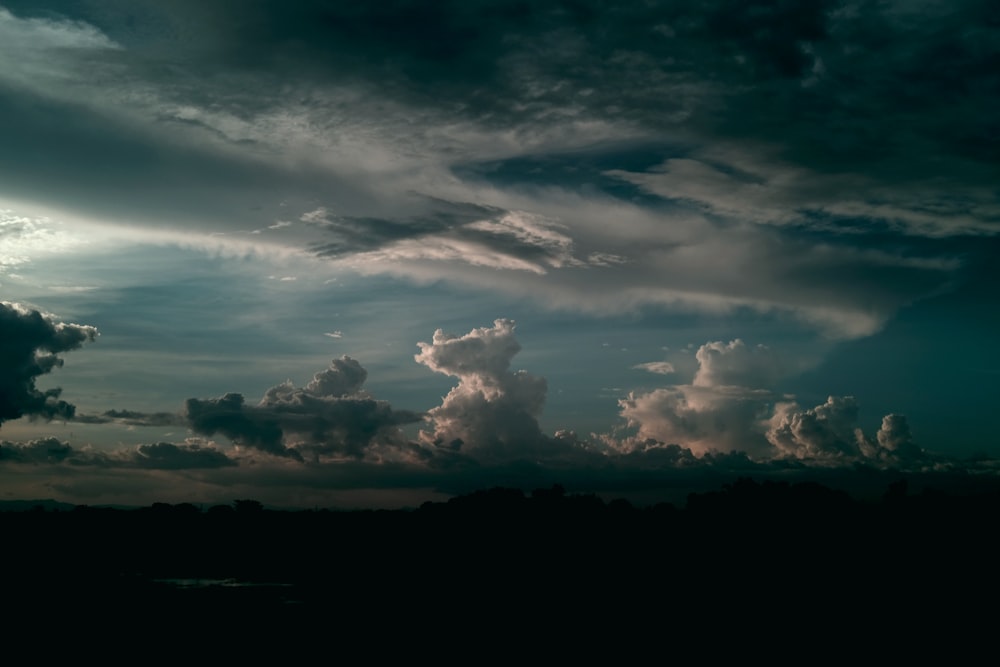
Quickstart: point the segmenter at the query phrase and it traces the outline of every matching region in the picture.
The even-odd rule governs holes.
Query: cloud
[[[715,452],[743,451],[756,456],[766,456],[770,448],[759,425],[768,413],[773,395],[768,388],[780,374],[780,362],[770,349],[762,345],[750,348],[740,338],[726,343],[719,341],[706,343],[699,347],[695,355],[698,365],[691,385],[680,384],[643,393],[632,392],[619,402],[620,414],[632,434],[624,438],[604,438],[615,450],[633,453],[648,448],[650,443],[679,444],[700,456]]]
[[[83,241],[77,236],[70,233],[49,219],[20,215],[9,209],[0,209],[0,275],[7,274],[29,263],[32,256],[62,251],[81,245]]]
[[[231,467],[237,465],[236,461],[230,458],[223,452],[215,448],[195,444],[181,445],[163,442],[153,444],[141,445],[137,446],[128,460],[137,467],[144,468],[166,470],[177,470]]]
[[[506,458],[544,449],[547,440],[541,432],[538,422],[546,397],[547,383],[544,378],[533,376],[524,371],[510,372],[509,367],[513,358],[521,348],[514,336],[515,322],[508,319],[497,319],[492,327],[477,328],[462,336],[447,334],[439,329],[435,332],[431,343],[421,342],[415,360],[436,372],[459,378],[459,384],[444,397],[442,404],[427,412],[435,430],[421,432],[421,440],[436,447],[454,450],[482,458]]]
[[[338,261],[338,265],[365,273],[387,273],[427,283],[443,279],[460,286],[529,298],[548,307],[603,315],[629,313],[648,307],[736,316],[748,310],[786,317],[835,337],[860,337],[876,332],[898,308],[947,285],[963,262],[942,247],[928,246],[918,254],[903,251],[894,243],[867,245],[826,236],[816,239],[798,230],[782,230],[747,224],[724,224],[683,208],[657,210],[601,197],[583,197],[552,188],[530,196],[516,196],[483,188],[512,211],[532,211],[566,241],[548,246],[528,244],[512,236],[492,239],[453,232],[406,239]]]
[[[287,8],[267,2],[245,2],[238,13],[151,2],[130,3],[128,16],[82,3],[4,13],[0,49],[9,48],[0,108],[0,175],[7,195],[150,230],[167,226],[233,244],[305,250],[354,269],[526,295],[548,306],[604,314],[654,307],[678,310],[784,313],[830,334],[849,337],[871,334],[899,308],[950,283],[965,253],[926,244],[918,253],[899,236],[939,238],[991,234],[1000,230],[993,119],[978,110],[997,106],[992,73],[997,29],[976,0],[901,12],[893,5],[823,3],[801,10],[779,2],[658,3],[621,7],[585,0],[566,7],[502,8],[489,2],[428,8],[416,2],[349,10],[315,2]],[[50,136],[46,153],[38,156],[31,137]],[[422,26],[419,40],[399,25]]]
[[[258,405],[246,405],[243,394],[231,393],[212,399],[187,399],[183,417],[196,433],[209,436],[220,433],[238,444],[278,456],[302,460],[307,456],[317,459],[326,456],[361,458],[380,445],[398,445],[405,448],[405,441],[398,429],[400,425],[421,421],[421,415],[415,412],[395,410],[386,402],[374,399],[361,389],[368,372],[354,359],[344,356],[333,361],[328,369],[320,372],[303,388],[297,388],[289,381],[269,388]]]
[[[90,424],[118,423],[130,426],[153,426],[153,427],[186,425],[186,421],[181,414],[165,412],[146,413],[137,411],[111,409],[98,414],[84,414],[78,413],[73,416],[73,421]]]
[[[51,317],[19,304],[0,301],[0,376],[0,423],[24,416],[47,419],[71,419],[76,407],[59,398],[62,389],[56,388],[41,391],[36,388],[36,379],[62,365],[63,361],[57,354],[79,348],[86,342],[94,340],[98,334],[95,327],[55,322]]]
[[[0,462],[39,466],[63,464],[79,467],[124,468],[158,470],[181,470],[210,469],[237,466],[236,461],[214,447],[191,443],[180,445],[164,442],[152,444],[141,444],[131,448],[108,451],[90,448],[78,449],[56,438],[47,438],[23,443],[0,441]]]
[[[621,416],[635,433],[632,437],[624,439],[618,446],[626,451],[632,451],[647,440],[680,445],[699,455],[715,452],[743,451],[759,456],[767,453],[768,447],[757,425],[766,414],[767,401],[771,396],[770,391],[731,386],[707,387],[692,385],[679,385],[638,394],[631,393],[619,402]]]
[[[695,355],[698,365],[691,385],[680,384],[640,393],[633,392],[619,402],[620,414],[627,424],[622,435],[606,435],[598,438],[613,451],[635,458],[644,452],[658,450],[665,444],[676,444],[700,457],[741,452],[758,461],[789,459],[831,464],[835,462],[919,460],[927,455],[913,443],[906,418],[901,415],[886,415],[873,443],[858,425],[859,405],[852,396],[830,396],[824,404],[806,410],[772,389],[783,375],[783,363],[775,352],[763,345],[751,347],[738,338],[727,343],[717,341],[701,344]]]
[[[327,223],[343,236],[357,236],[359,241],[342,240],[336,244],[316,245],[317,255],[333,257],[350,256],[349,264],[379,265],[389,262],[445,262],[512,271],[523,271],[543,275],[554,269],[570,267],[607,267],[626,260],[610,253],[591,253],[583,259],[574,256],[574,241],[567,233],[567,226],[559,221],[536,213],[446,202],[437,202],[462,212],[437,212],[433,218],[401,222],[382,220],[342,220],[336,224]],[[344,233],[345,227],[351,231],[349,235]]]
[[[767,439],[784,455],[799,458],[821,459],[840,458],[854,459],[863,453],[865,441],[857,425],[858,405],[854,397],[838,397],[830,396],[825,403],[803,411],[795,402],[783,402],[775,405],[775,414],[770,418]]]
[[[60,463],[72,455],[74,451],[72,447],[56,438],[46,438],[22,443],[16,443],[5,441],[0,442],[0,461],[20,463],[43,464]]]
[[[838,397],[830,396],[824,404],[803,411],[795,402],[778,403],[775,407],[775,412],[769,421],[767,439],[786,457],[823,461],[838,460],[850,461],[859,460],[905,463],[929,460],[929,455],[913,442],[907,419],[904,415],[892,414],[884,416],[874,441],[867,437],[857,423],[859,407],[854,397]]]
[[[749,387],[772,386],[782,372],[777,358],[767,346],[760,345],[750,348],[741,339],[735,339],[727,344],[720,341],[706,343],[697,350],[696,356],[699,366],[693,380],[694,386],[707,387],[736,385]]]
[[[914,445],[907,418],[903,415],[891,414],[883,417],[882,424],[876,435],[876,439],[880,447],[887,451],[906,457],[919,454],[920,450]]]
[[[861,173],[821,173],[774,158],[765,147],[731,147],[727,150],[716,146],[685,157],[671,158],[647,172],[607,171],[608,176],[619,178],[666,199],[693,205],[708,213],[728,220],[760,224],[809,227],[842,233],[865,234],[891,229],[917,236],[942,237],[962,235],[991,235],[1000,232],[1000,204],[985,186],[952,184],[945,185],[935,178],[918,181],[904,191]]]
[[[662,361],[660,362],[648,362],[635,365],[631,368],[645,370],[652,373],[665,375],[675,373],[675,367],[669,362]]]

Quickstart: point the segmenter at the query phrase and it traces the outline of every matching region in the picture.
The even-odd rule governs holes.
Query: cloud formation
[[[436,372],[459,378],[459,384],[444,397],[442,404],[428,411],[428,417],[433,423],[434,431],[421,431],[421,439],[432,446],[484,458],[510,458],[536,451],[547,442],[537,423],[545,401],[547,381],[523,371],[510,372],[510,362],[521,348],[514,336],[515,322],[508,319],[497,319],[492,327],[477,328],[462,336],[451,335],[438,328],[430,343],[420,342],[415,360]]]
[[[647,371],[652,373],[664,375],[675,373],[675,367],[669,362],[663,361],[657,362],[648,362],[635,365],[633,368]]]
[[[851,459],[870,452],[866,450],[864,437],[857,425],[858,403],[853,397],[831,397],[823,404],[803,411],[795,402],[783,402],[775,405],[775,414],[770,418],[767,439],[784,455],[799,458],[824,459],[837,458]]]
[[[97,330],[91,326],[57,322],[40,312],[16,303],[0,302],[0,390],[0,423],[24,416],[46,419],[71,419],[76,411],[73,405],[60,399],[61,389],[54,388],[41,391],[36,388],[36,379],[61,366],[63,361],[58,354],[76,349],[97,337]]]
[[[927,458],[927,453],[914,443],[906,416],[891,414],[884,416],[874,440],[866,436],[858,424],[859,405],[853,396],[840,397],[830,396],[824,404],[803,410],[796,402],[781,402],[776,405],[773,415],[768,422],[767,439],[786,457],[830,462],[863,460],[896,463],[908,463]]]
[[[253,0],[232,11],[140,1],[121,14],[80,3],[53,5],[9,2],[0,17],[0,55],[6,56],[0,92],[0,174],[4,192],[21,201],[49,201],[98,219],[142,225],[160,235],[165,222],[184,239],[303,251],[358,270],[505,291],[563,308],[606,314],[643,308],[781,312],[828,333],[852,338],[873,333],[898,309],[949,284],[977,248],[910,242],[1000,233],[994,122],[977,111],[998,104],[993,72],[998,31],[978,0],[904,10],[895,4],[823,2],[802,10],[780,1],[683,3],[659,2],[618,8],[595,0],[564,5],[512,6],[488,1],[429,8],[418,2],[348,10],[317,1],[290,6]],[[36,136],[51,137],[45,156],[33,150]],[[95,167],[90,157],[99,151],[108,158]],[[421,26],[418,39],[399,26]]]
[[[699,366],[693,380],[695,386],[705,387],[728,386],[735,385],[749,387],[772,386],[781,373],[778,357],[766,346],[760,345],[749,347],[740,339],[735,339],[727,344],[720,341],[706,343],[697,349],[696,356]]]
[[[247,405],[242,394],[232,393],[213,399],[187,399],[183,417],[194,432],[208,436],[222,434],[237,444],[277,456],[297,459],[329,457],[363,458],[374,446],[405,443],[398,429],[401,425],[420,421],[422,416],[417,412],[394,410],[387,402],[374,399],[361,388],[367,377],[367,371],[354,359],[345,356],[333,360],[329,368],[316,374],[305,387],[297,388],[290,381],[268,388],[258,405]]]
[[[772,391],[783,373],[781,360],[771,349],[762,345],[751,347],[738,338],[727,343],[720,341],[705,343],[695,352],[698,365],[691,384],[660,388],[644,393],[631,393],[619,402],[620,412],[632,434],[626,437],[604,436],[603,441],[617,451],[632,454],[653,450],[664,444],[678,444],[699,456],[730,452],[742,452],[757,460],[792,459],[829,464],[833,462],[916,460],[925,454],[913,443],[906,417],[894,414],[885,416],[873,442],[858,425],[859,405],[852,396],[830,396],[824,404],[804,410],[794,401]]]
[[[179,470],[210,469],[236,466],[237,462],[215,447],[189,443],[180,445],[164,442],[145,444],[113,451],[104,451],[91,448],[79,449],[56,438],[46,438],[22,443],[0,441],[0,462],[38,466],[62,464],[108,468],[126,468],[156,470]]]

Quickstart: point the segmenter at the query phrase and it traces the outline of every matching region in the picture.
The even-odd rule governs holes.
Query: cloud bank
[[[47,438],[21,443],[0,441],[0,461],[28,465],[60,464],[64,463],[74,466],[90,466],[106,468],[127,468],[157,470],[183,470],[206,469],[237,466],[237,461],[215,447],[189,443],[180,445],[164,442],[145,444],[109,452],[91,448],[79,449],[56,438]]]
[[[344,493],[458,493],[500,484],[534,488],[560,480],[580,489],[618,489],[643,494],[718,482],[728,475],[803,476],[839,483],[868,469],[868,477],[885,484],[884,470],[924,475],[960,475],[972,470],[994,476],[998,467],[989,460],[962,463],[925,451],[916,443],[905,415],[887,414],[872,438],[859,427],[859,403],[851,396],[830,396],[825,403],[808,409],[766,384],[780,383],[784,367],[776,350],[738,340],[708,342],[698,348],[692,382],[632,393],[619,402],[624,427],[610,433],[582,438],[567,429],[547,436],[537,423],[546,399],[546,379],[510,367],[520,348],[512,319],[497,319],[491,327],[476,328],[460,336],[437,330],[430,342],[421,342],[415,360],[432,371],[457,378],[457,385],[427,414],[397,409],[366,394],[367,371],[357,360],[343,355],[301,388],[287,381],[269,388],[257,404],[248,404],[242,394],[230,393],[219,398],[189,399],[182,414],[109,410],[78,422],[138,426],[186,425],[194,434],[226,436],[235,446],[223,446],[191,436],[180,444],[163,441],[113,449],[79,446],[55,437],[0,444],[0,475],[19,488],[40,488],[47,483],[72,497],[98,497],[136,487],[164,490],[179,480],[199,498],[214,499],[237,490],[274,492],[313,503]],[[414,441],[403,434],[402,425],[426,423]]]
[[[773,389],[784,373],[779,356],[767,346],[748,347],[740,338],[727,343],[720,341],[705,343],[696,352],[697,367],[691,384],[666,387],[643,393],[631,393],[619,402],[620,413],[632,433],[626,437],[604,436],[603,441],[619,451],[630,453],[647,451],[668,443],[685,447],[698,456],[740,451],[759,461],[788,459],[812,462],[821,465],[867,461],[915,461],[925,456],[925,452],[913,443],[906,416],[894,414],[885,416],[874,440],[867,437],[858,425],[859,405],[853,396],[830,396],[824,404],[806,409]]]
[[[328,369],[316,374],[305,387],[297,388],[290,381],[268,388],[258,405],[247,405],[242,394],[232,393],[213,399],[187,399],[183,418],[195,433],[208,436],[222,434],[237,444],[281,457],[297,459],[328,457],[362,458],[377,446],[404,442],[397,427],[421,420],[420,413],[395,410],[386,402],[373,399],[362,388],[368,373],[355,359],[345,356],[333,361]]]

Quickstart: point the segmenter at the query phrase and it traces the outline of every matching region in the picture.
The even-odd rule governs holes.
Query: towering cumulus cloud
[[[781,360],[770,348],[760,345],[751,348],[738,338],[728,343],[717,341],[704,344],[696,352],[698,366],[691,384],[660,388],[644,393],[633,393],[619,402],[622,416],[633,432],[630,437],[606,440],[618,449],[626,451],[646,450],[670,443],[680,444],[698,455],[714,452],[742,451],[757,459],[795,459],[825,463],[870,460],[896,461],[919,458],[924,453],[913,443],[906,417],[894,414],[885,416],[874,440],[866,436],[858,425],[859,405],[853,396],[830,396],[824,404],[805,409],[772,389],[782,376]]]
[[[775,413],[770,420],[767,435],[768,439],[779,451],[788,456],[799,458],[825,458],[854,457],[862,453],[871,453],[867,442],[857,425],[858,405],[853,396],[839,397],[830,396],[824,404],[803,411],[795,402],[783,402],[776,405]]]
[[[60,398],[61,388],[54,388],[41,391],[36,388],[36,379],[62,365],[63,361],[57,354],[78,348],[85,342],[94,340],[98,334],[94,327],[56,322],[37,311],[15,303],[1,302],[0,307],[0,423],[25,416],[49,419],[57,418],[68,419],[73,417],[76,407]]]
[[[397,425],[421,420],[421,416],[414,412],[393,410],[387,402],[376,400],[361,389],[368,373],[355,359],[345,356],[334,360],[329,368],[319,373],[303,388],[297,388],[289,380],[268,389],[258,405],[246,405],[243,394],[229,393],[217,399],[187,399],[185,413],[188,424],[195,432],[205,435],[220,433],[238,444],[284,457],[302,459],[304,454],[317,458],[323,456],[363,458],[371,447],[400,440]]]
[[[896,463],[918,460],[926,453],[913,442],[907,418],[903,415],[891,414],[884,416],[874,441],[865,435],[857,423],[859,407],[853,396],[841,397],[830,396],[824,404],[803,411],[795,402],[780,403],[775,406],[775,411],[768,424],[767,438],[785,457],[818,460],[878,460]]]
[[[695,386],[709,387],[720,386],[768,386],[778,379],[781,367],[778,358],[771,349],[763,345],[749,347],[740,339],[736,339],[727,344],[720,341],[706,343],[697,350],[696,358],[700,365],[692,381]]]
[[[510,372],[510,362],[521,348],[514,336],[515,322],[507,319],[497,319],[492,328],[478,328],[462,336],[448,335],[439,329],[435,332],[431,343],[418,343],[421,352],[415,356],[416,361],[437,372],[458,378],[459,384],[450,391],[441,404],[427,413],[434,423],[434,432],[420,432],[425,443],[486,457],[515,456],[535,448],[545,441],[537,420],[542,411],[547,389],[546,380],[523,371]]]
[[[764,455],[771,449],[757,425],[765,417],[771,392],[757,387],[770,385],[778,376],[779,364],[773,352],[764,346],[749,347],[741,339],[726,343],[719,341],[706,343],[697,350],[696,357],[699,365],[691,384],[659,388],[647,393],[632,394],[619,402],[621,414],[636,432],[634,437],[620,441],[618,445],[627,450],[644,447],[648,441],[682,444],[696,454],[704,454],[710,451],[744,451],[754,455]]]

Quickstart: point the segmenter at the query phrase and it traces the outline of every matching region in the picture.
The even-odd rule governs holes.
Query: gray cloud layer
[[[159,470],[175,470],[208,469],[237,466],[237,462],[218,449],[195,444],[178,445],[165,442],[139,445],[133,448],[107,452],[90,449],[76,449],[71,445],[56,438],[47,438],[23,443],[0,441],[0,461],[11,463],[36,465],[64,463],[75,466],[91,466],[109,468],[129,468]]]
[[[972,238],[1000,231],[996,121],[980,110],[997,107],[998,30],[985,3],[973,0],[941,4],[853,2],[656,2],[619,6],[596,1],[532,4],[502,2],[440,3],[405,2],[359,7],[309,1],[294,4],[254,0],[230,10],[186,2],[8,2],[0,16],[0,49],[8,65],[0,75],[1,194],[156,230],[179,228],[177,233],[306,250],[359,269],[526,294],[550,305],[603,312],[653,305],[716,311],[746,308],[787,313],[829,333],[853,337],[873,333],[898,308],[950,284],[962,263],[982,260]],[[959,239],[947,247],[921,241]]]

